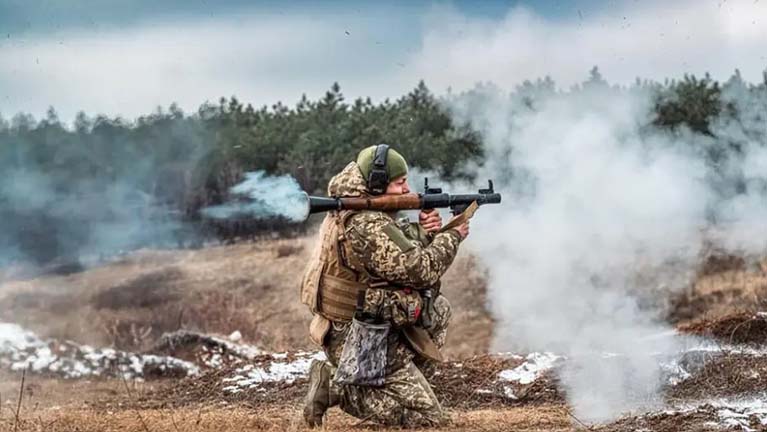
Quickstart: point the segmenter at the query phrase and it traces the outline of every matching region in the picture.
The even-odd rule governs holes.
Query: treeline
[[[462,169],[465,163],[483,159],[480,138],[468,128],[456,126],[424,83],[420,83],[413,91],[394,101],[373,102],[369,99],[358,99],[350,103],[345,100],[337,83],[321,99],[314,101],[303,98],[293,107],[279,103],[257,109],[234,98],[220,100],[217,105],[205,104],[194,114],[185,114],[175,104],[133,121],[99,115],[92,118],[83,113],[78,113],[72,128],[65,127],[51,107],[46,118],[37,121],[29,114],[18,114],[9,121],[0,118],[0,165],[3,169],[26,168],[46,173],[52,182],[65,189],[98,179],[101,186],[124,179],[138,190],[164,202],[175,204],[187,203],[190,211],[219,200],[231,184],[241,179],[242,172],[262,170],[270,174],[291,174],[305,190],[314,193],[322,192],[331,176],[346,164],[363,146],[389,142],[402,151],[413,166],[437,172],[446,179],[466,177],[470,174]]]
[[[363,146],[388,142],[401,150],[413,166],[436,172],[447,179],[466,177],[465,162],[482,160],[482,147],[478,135],[467,128],[456,126],[423,82],[411,92],[395,101],[372,102],[369,98],[346,102],[337,83],[319,101],[304,98],[291,108],[281,103],[257,109],[234,98],[201,106],[195,114],[184,114],[175,104],[132,121],[100,115],[93,118],[79,112],[71,128],[62,123],[52,108],[41,121],[27,114],[18,114],[9,120],[0,119],[0,170],[6,175],[0,188],[0,217],[5,225],[0,237],[0,262],[32,257],[37,262],[49,262],[57,257],[108,254],[145,245],[178,245],[190,241],[198,243],[211,236],[226,239],[242,237],[281,226],[273,221],[200,221],[199,209],[226,200],[228,189],[242,179],[244,172],[262,170],[269,174],[291,174],[307,192],[323,193],[329,178],[351,160]]]
[[[383,142],[396,146],[414,167],[435,172],[445,179],[470,179],[473,173],[468,167],[482,165],[484,159],[482,137],[468,126],[455,123],[444,102],[454,95],[436,97],[422,81],[414,90],[397,99],[373,103],[370,99],[345,100],[337,83],[319,100],[302,99],[292,107],[281,103],[256,108],[233,97],[201,106],[196,113],[183,113],[175,104],[134,120],[79,113],[71,126],[62,123],[52,108],[41,121],[22,113],[7,119],[0,118],[0,170],[4,176],[0,189],[0,217],[5,225],[0,237],[0,261],[33,257],[37,262],[46,262],[61,256],[100,253],[160,243],[177,244],[179,237],[199,236],[199,220],[198,211],[204,206],[220,203],[227,198],[227,190],[249,171],[262,170],[270,174],[291,174],[308,193],[323,193],[329,178],[343,167],[362,147]],[[748,94],[764,94],[767,83],[745,84],[738,73],[724,85],[708,77],[688,76],[664,83],[639,82],[634,86],[653,91],[655,103],[654,126],[671,129],[687,128],[702,134],[714,134],[711,124],[723,115],[737,115],[735,106],[721,97],[723,88],[737,86]],[[532,95],[542,91],[556,91],[553,81],[546,79],[521,85],[515,93]],[[216,226],[211,232],[218,237],[233,237],[264,227],[257,224],[251,227]],[[585,85],[606,85],[595,68]]]
[[[339,85],[335,84],[320,100],[312,101],[304,97],[293,108],[280,104],[256,109],[235,99],[221,100],[216,108],[205,107],[200,116],[214,121],[217,137],[215,145],[204,163],[206,182],[204,189],[210,198],[217,199],[243,171],[263,170],[270,174],[291,174],[305,190],[312,193],[323,193],[330,178],[352,159],[360,149],[373,144],[388,143],[399,149],[413,166],[437,172],[446,179],[467,177],[471,173],[464,171],[465,163],[482,161],[482,148],[479,136],[468,128],[453,123],[447,111],[442,108],[438,100],[422,81],[413,91],[395,101],[373,102],[369,99],[358,99],[350,103],[344,100]]]

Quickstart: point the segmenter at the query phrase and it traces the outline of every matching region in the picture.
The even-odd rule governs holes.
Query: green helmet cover
[[[399,177],[406,175],[408,172],[408,167],[407,162],[401,154],[392,148],[389,148],[386,163],[386,170],[390,182]],[[359,152],[356,162],[365,179],[368,179],[373,167],[373,163],[377,146],[374,145],[366,148]]]

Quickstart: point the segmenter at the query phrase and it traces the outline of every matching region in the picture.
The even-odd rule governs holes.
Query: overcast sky
[[[562,88],[584,80],[592,66],[598,65],[606,79],[614,83],[630,83],[637,77],[658,79],[710,72],[715,78],[726,79],[738,67],[746,79],[759,82],[767,65],[767,1],[556,1],[396,2],[385,5],[363,5],[347,1],[321,2],[293,2],[289,7],[277,2],[175,0],[165,1],[133,0],[0,0],[0,114],[7,118],[21,110],[39,117],[52,105],[69,122],[77,111],[134,117],[177,101],[186,111],[195,111],[201,103],[232,95],[258,106],[281,101],[292,104],[303,94],[317,98],[337,80],[347,98],[370,96],[377,100],[403,95],[422,79],[436,92],[466,89],[483,80],[511,89],[521,81],[551,75]]]

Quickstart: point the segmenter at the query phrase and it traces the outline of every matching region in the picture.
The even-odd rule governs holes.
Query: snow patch
[[[767,426],[767,402],[762,398],[757,399],[734,401],[719,401],[711,404],[718,409],[717,414],[722,426],[730,428],[739,428],[744,431],[749,432],[753,432],[759,430],[764,430],[764,426]],[[757,429],[751,426],[755,424],[762,425]]]
[[[224,392],[235,394],[245,390],[262,390],[265,383],[279,382],[291,385],[297,379],[305,378],[308,374],[312,360],[327,360],[324,352],[309,353],[305,352],[299,352],[292,356],[285,353],[271,354],[271,361],[264,365],[246,365],[235,370],[233,377],[225,378],[221,381],[227,385],[223,388]]]
[[[67,378],[77,378],[99,376],[119,376],[129,379],[141,379],[148,375],[157,376],[190,376],[199,374],[199,368],[192,363],[171,357],[137,354],[108,349],[96,349],[87,345],[79,345],[70,341],[62,342],[42,339],[32,332],[24,329],[18,325],[9,323],[0,323],[0,367],[7,368],[16,371],[28,370],[35,373],[48,373]]]
[[[550,369],[554,368],[556,364],[562,357],[549,352],[542,353],[532,353],[527,356],[524,363],[512,369],[499,372],[498,377],[502,380],[510,382],[517,382],[524,385],[532,383]]]

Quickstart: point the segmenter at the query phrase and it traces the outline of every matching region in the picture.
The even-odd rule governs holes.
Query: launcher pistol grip
[[[455,216],[459,215],[465,211],[468,207],[468,204],[455,204],[450,206],[450,210],[453,215]]]

